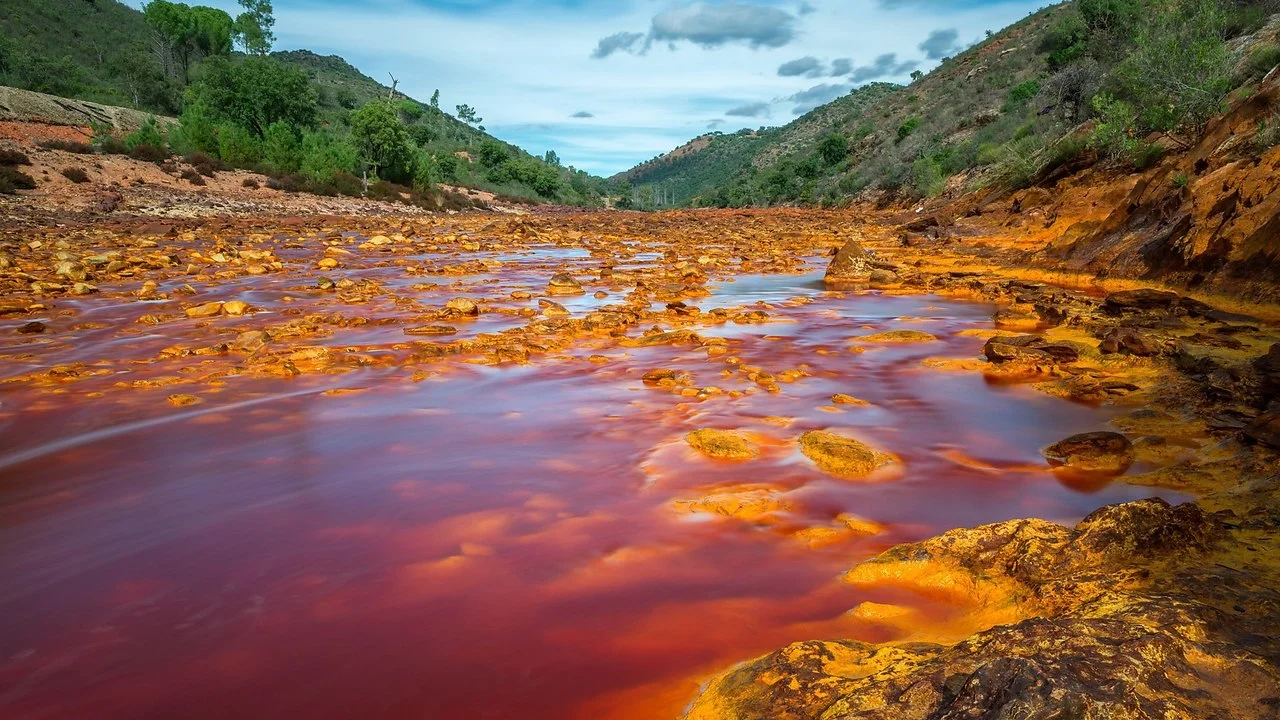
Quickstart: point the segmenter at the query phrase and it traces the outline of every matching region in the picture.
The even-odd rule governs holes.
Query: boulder
[[[1152,289],[1138,289],[1110,293],[1103,302],[1103,310],[1109,314],[1118,315],[1132,312],[1156,310],[1169,310],[1179,301],[1180,297],[1177,293]]]
[[[585,291],[577,280],[567,273],[559,273],[552,276],[549,281],[547,290],[547,294],[554,295],[580,295],[585,293]]]
[[[857,479],[866,477],[878,469],[895,461],[893,456],[879,451],[857,440],[826,431],[808,431],[801,435],[799,442],[801,452],[824,472],[842,478]]]
[[[828,265],[824,278],[825,282],[832,284],[866,282],[870,280],[872,270],[868,255],[857,240],[851,239],[840,248]]]
[[[760,451],[758,446],[743,434],[732,431],[712,429],[701,429],[689,433],[686,437],[686,442],[694,449],[702,454],[712,458],[730,460],[746,460],[751,459],[759,455]]]
[[[1050,461],[1074,470],[1100,473],[1119,474],[1125,471],[1133,462],[1132,444],[1123,434],[1107,431],[1099,431],[1074,435],[1051,445],[1043,451],[1044,456]]]

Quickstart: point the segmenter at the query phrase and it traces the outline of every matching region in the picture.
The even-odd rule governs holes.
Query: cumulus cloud
[[[725,112],[726,116],[743,117],[758,117],[768,115],[770,111],[770,107],[769,103],[763,102],[755,102],[736,107]]]
[[[913,61],[899,62],[895,53],[887,53],[877,57],[871,65],[858,67],[851,73],[850,80],[856,84],[878,79],[898,76],[906,74],[917,68],[920,63]]]
[[[706,48],[718,47],[731,42],[743,42],[753,48],[769,47],[774,48],[785,45],[795,38],[795,16],[781,9],[737,2],[711,4],[700,2],[689,6],[673,8],[660,13],[653,18],[649,35],[650,41],[688,41]]]
[[[837,77],[850,74],[853,69],[853,63],[851,58],[838,58],[832,61],[830,75],[833,77]]]
[[[798,115],[830,102],[850,91],[850,87],[842,84],[834,84],[822,83],[796,93],[784,99],[796,103],[793,113]]]
[[[584,111],[579,111],[572,114],[571,117],[580,119],[595,118],[594,114],[588,111],[582,110]]]
[[[642,41],[646,38],[643,33],[633,32],[619,32],[601,39],[590,57],[596,59],[603,59],[617,52],[635,53],[643,47]]]
[[[813,78],[820,77],[825,74],[825,68],[823,62],[812,56],[807,56],[786,62],[779,66],[777,74],[782,77],[794,77],[801,76]]]
[[[934,30],[926,40],[919,44],[918,48],[930,59],[939,59],[952,53],[957,49],[958,31],[954,29]]]

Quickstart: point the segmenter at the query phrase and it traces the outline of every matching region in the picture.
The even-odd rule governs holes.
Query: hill
[[[1092,161],[1143,169],[1165,152],[1187,148],[1209,117],[1228,108],[1231,91],[1256,83],[1280,58],[1269,15],[1280,10],[1280,3],[1203,0],[1079,0],[1042,9],[969,48],[906,86],[866,85],[781,127],[727,135],[713,134],[622,174],[643,201],[658,192],[674,193],[677,204],[737,207],[782,204],[841,204],[860,198],[915,200],[991,187],[1022,188],[1067,162]]]
[[[212,62],[224,58],[234,65],[251,58],[230,51],[230,38],[224,38],[224,50],[196,52],[189,72],[172,72],[172,58],[166,58],[162,41],[142,13],[116,0],[6,0],[0,7],[0,85],[170,116],[181,115],[190,99],[188,86],[205,80]],[[596,205],[604,189],[603,180],[560,164],[554,157],[536,157],[426,102],[394,92],[395,110],[414,149],[432,157],[429,174],[436,180],[531,200]],[[323,131],[340,139],[349,136],[351,116],[370,102],[393,97],[391,88],[367,76],[340,57],[319,55],[306,50],[275,51],[268,56],[279,66],[304,73],[315,94],[315,119]],[[221,159],[250,168],[266,158],[253,151]],[[418,171],[408,166],[395,179],[407,183]],[[211,140],[197,149],[216,156],[218,149]],[[488,162],[474,162],[478,155]]]

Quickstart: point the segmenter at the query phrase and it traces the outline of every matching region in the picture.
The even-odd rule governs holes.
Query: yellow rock
[[[751,459],[759,455],[760,451],[757,445],[744,435],[733,431],[710,429],[701,429],[689,433],[686,437],[686,442],[696,450],[707,456],[718,459],[741,460]]]
[[[247,312],[249,307],[247,303],[237,300],[236,300],[223,303],[222,308],[223,312],[228,315],[237,316],[243,315]]]
[[[809,431],[800,436],[799,441],[801,452],[826,473],[840,477],[854,479],[866,477],[879,468],[889,464],[897,460],[893,456],[876,450],[857,440],[825,431]]]
[[[839,405],[845,405],[866,406],[870,405],[870,403],[847,394],[837,393],[832,396],[831,399],[832,403]]]
[[[222,312],[224,304],[221,302],[210,302],[186,309],[186,315],[190,318],[206,318],[218,315]]]
[[[937,337],[929,333],[915,330],[894,330],[860,337],[854,339],[866,342],[891,343],[905,343],[928,342],[937,341]]]

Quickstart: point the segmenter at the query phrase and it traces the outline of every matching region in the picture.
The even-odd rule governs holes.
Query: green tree
[[[110,72],[120,83],[135,108],[156,103],[159,100],[168,100],[164,97],[168,89],[164,78],[151,53],[140,43],[135,43],[111,58],[108,67]]]
[[[294,173],[300,170],[302,159],[302,152],[300,135],[296,128],[284,121],[277,121],[269,126],[265,132],[262,145],[263,159],[276,170],[283,173]]]
[[[233,123],[223,123],[218,127],[217,134],[219,143],[218,154],[221,159],[234,166],[247,168],[255,166],[262,161],[262,143],[260,138],[248,129]]]
[[[170,58],[175,62],[183,84],[189,82],[191,65],[201,58],[227,54],[231,51],[234,22],[228,14],[220,10],[204,6],[191,6],[166,0],[151,0],[144,8],[144,17],[164,42]]]
[[[487,139],[480,146],[478,152],[479,158],[482,164],[489,168],[497,168],[506,162],[510,156],[506,146],[495,140]]]
[[[235,18],[234,25],[234,32],[236,39],[246,54],[255,55],[268,55],[276,38],[272,30],[275,22],[271,0],[238,0],[239,4],[246,10]]]
[[[176,131],[171,136],[171,143],[177,151],[186,154],[198,151],[219,156],[219,144],[216,121],[212,113],[201,103],[190,103],[183,111]]]
[[[305,71],[262,57],[249,57],[238,63],[223,59],[210,63],[201,81],[193,85],[188,92],[188,102],[197,102],[214,111],[220,116],[250,130],[261,138],[269,126],[278,121],[287,122],[299,128],[314,127],[317,116],[318,94],[310,84]]]
[[[547,150],[543,159],[545,163],[551,166],[558,167],[561,165],[561,161],[557,153],[553,150]]]
[[[847,136],[837,133],[825,135],[818,143],[818,154],[826,165],[834,165],[842,161],[848,156],[849,150],[848,146],[849,140]]]
[[[124,141],[128,150],[133,151],[138,147],[144,145],[164,150],[167,144],[154,116],[150,116],[139,129],[128,135]]]
[[[302,154],[301,171],[312,183],[323,184],[331,183],[339,173],[355,173],[359,166],[359,159],[356,149],[344,140],[328,133],[318,132],[304,132],[302,140]]]
[[[456,105],[457,117],[464,122],[473,125],[478,125],[484,121],[478,116],[476,109],[467,104]]]
[[[411,158],[409,135],[390,101],[376,100],[366,104],[351,116],[351,138],[361,158],[373,171],[375,175],[388,179],[404,175],[409,169]]]
[[[440,92],[438,88],[433,93],[430,99],[430,106],[434,109],[439,109]]]

